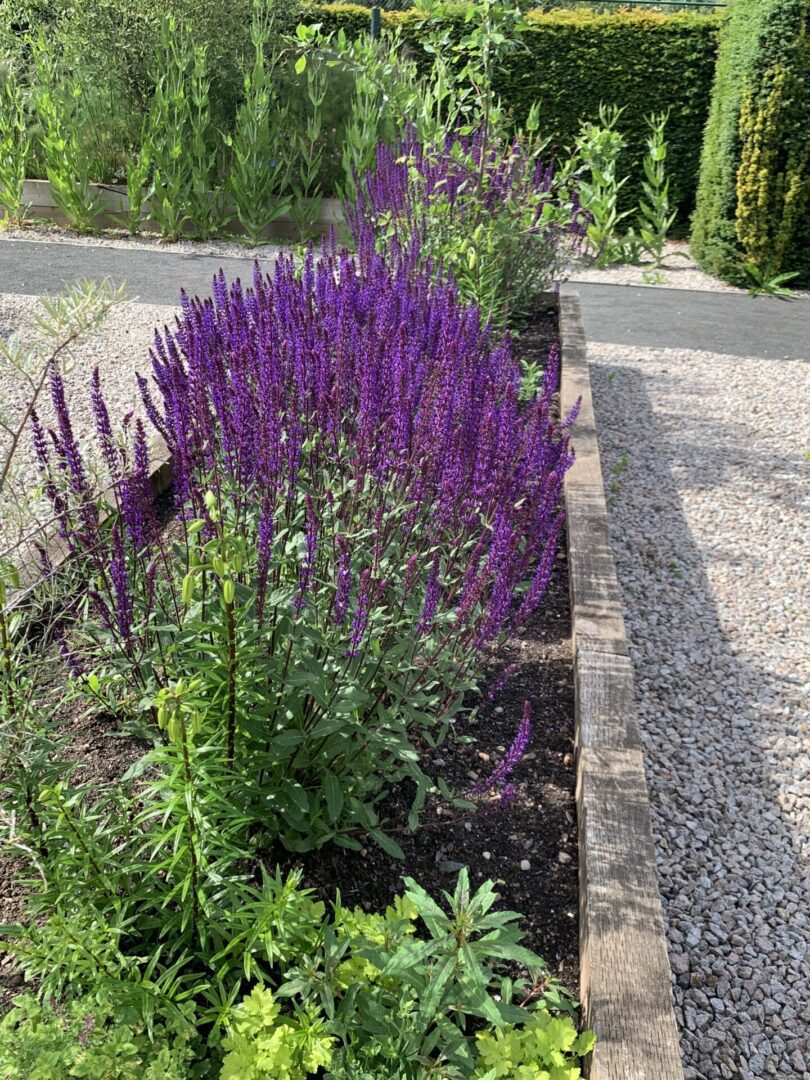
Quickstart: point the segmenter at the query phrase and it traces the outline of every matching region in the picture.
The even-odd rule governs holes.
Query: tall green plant
[[[141,141],[137,151],[133,151],[126,164],[126,186],[128,207],[127,222],[129,232],[134,235],[139,231],[145,202],[149,192],[148,187],[152,169],[152,154],[149,136],[148,124],[144,122],[141,131]]]
[[[307,111],[303,126],[295,130],[296,160],[292,169],[291,182],[294,198],[290,211],[292,219],[301,241],[311,238],[315,233],[322,198],[320,178],[324,154],[323,129],[323,109],[327,91],[327,71],[322,63],[306,64],[306,95]]]
[[[177,239],[189,222],[202,237],[210,236],[216,227],[216,194],[211,193],[216,153],[212,146],[213,138],[209,106],[210,86],[207,74],[205,49],[193,44],[187,27],[181,24],[171,15],[166,15],[161,26],[160,43],[154,69],[154,91],[149,114],[147,139],[153,168],[151,211],[166,239]]]
[[[647,116],[649,132],[646,154],[643,161],[644,177],[642,184],[643,196],[639,204],[638,228],[644,250],[652,256],[656,269],[662,265],[667,237],[677,215],[677,211],[671,209],[669,194],[670,182],[666,166],[668,147],[665,132],[669,114],[664,113]]]
[[[592,256],[599,267],[627,260],[627,249],[621,238],[619,226],[633,211],[619,209],[619,195],[629,177],[618,177],[618,161],[626,142],[616,128],[622,112],[620,108],[600,105],[599,123],[585,122],[574,152],[574,170],[578,175],[578,190],[580,199],[590,218],[587,234]]]
[[[84,105],[84,81],[80,75],[63,71],[49,51],[44,38],[40,36],[35,49],[36,83],[34,101],[42,127],[42,145],[48,178],[56,204],[70,223],[80,232],[90,231],[105,208],[100,196],[91,189],[93,160],[87,152],[85,133],[87,117]]]
[[[24,216],[23,193],[30,148],[30,141],[27,129],[23,90],[14,68],[9,65],[5,71],[0,70],[0,204],[5,210],[7,218],[19,224]]]
[[[454,90],[458,100],[458,112],[469,128],[479,131],[483,141],[484,152],[479,170],[479,192],[482,183],[487,147],[492,139],[502,136],[501,124],[503,113],[495,83],[498,71],[511,55],[526,50],[521,38],[529,28],[517,0],[479,0],[465,9],[462,35],[455,41],[452,25],[448,18],[454,7],[445,0],[429,0],[421,6],[425,13],[420,27],[427,38],[425,49],[431,55],[455,55],[459,62],[450,69],[454,77]],[[527,112],[533,103],[527,102]]]
[[[238,109],[233,135],[226,140],[233,154],[226,188],[227,196],[232,202],[236,217],[250,243],[256,243],[269,225],[289,210],[292,199],[287,188],[295,137],[286,129],[288,116],[274,89],[273,77],[279,58],[273,51],[274,23],[258,0],[254,5],[251,36],[254,53],[253,64],[244,77],[244,98]]]
[[[358,39],[349,46],[341,29],[337,39],[337,49],[344,56],[349,55],[355,70],[354,88],[349,119],[346,124],[342,154],[343,179],[340,193],[346,198],[353,200],[357,198],[357,182],[373,163],[378,142],[385,137],[385,95],[384,84],[385,72],[396,55],[396,45],[374,42],[370,39]]]

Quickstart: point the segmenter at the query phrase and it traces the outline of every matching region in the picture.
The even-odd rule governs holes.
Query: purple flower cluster
[[[560,506],[563,477],[572,460],[568,429],[553,414],[560,359],[553,350],[539,392],[529,401],[522,399],[521,370],[507,334],[498,333],[419,257],[418,245],[379,252],[371,241],[353,258],[330,241],[300,264],[282,257],[269,277],[256,268],[250,286],[217,275],[210,299],[183,297],[177,323],[153,338],[151,379],[139,379],[146,420],[167,442],[173,465],[176,521],[162,533],[150,497],[148,435],[139,417],[126,422],[127,438],[115,440],[97,375],[91,393],[101,459],[106,463],[118,510],[111,528],[102,524],[56,374],[51,378],[58,422],[53,433],[34,422],[36,454],[71,544],[89,559],[92,585],[87,593],[105,634],[91,637],[120,671],[122,657],[134,692],[141,693],[145,669],[158,680],[185,675],[183,651],[196,648],[186,620],[223,618],[227,660],[212,675],[212,694],[228,679],[229,692],[216,707],[229,722],[229,747],[244,732],[244,753],[262,774],[296,775],[304,751],[275,760],[270,744],[274,729],[294,725],[313,756],[303,784],[336,767],[357,769],[370,791],[415,769],[414,727],[440,739],[481,668],[481,652],[517,631],[540,603],[552,569],[563,522]],[[531,735],[527,711],[514,743],[492,776],[473,792],[492,809],[514,797],[508,780]],[[258,687],[266,688],[261,722],[251,713]],[[228,585],[232,598],[223,617],[216,592]],[[238,679],[256,679],[249,694],[240,694]]]
[[[214,469],[240,499],[263,507],[260,580],[265,579],[269,524],[303,519],[304,542],[295,605],[299,611],[314,582],[331,581],[331,622],[339,626],[352,611],[347,649],[352,656],[361,648],[373,607],[385,603],[390,588],[380,588],[379,551],[404,543],[402,573],[411,592],[422,578],[420,632],[428,635],[440,611],[456,610],[455,634],[469,647],[481,648],[527,618],[539,601],[548,578],[561,526],[558,497],[570,459],[566,434],[550,417],[559,364],[553,354],[540,395],[526,406],[519,402],[521,372],[507,339],[495,339],[474,310],[460,303],[453,285],[435,285],[404,256],[393,262],[366,248],[358,261],[328,245],[318,260],[310,252],[300,273],[289,258],[280,260],[271,279],[255,272],[251,289],[218,277],[210,300],[184,298],[177,329],[155,336],[153,370],[160,406],[156,420],[173,454],[178,503],[204,516],[204,493]],[[374,527],[366,548],[353,538],[359,508]],[[517,612],[512,597],[539,559],[533,581]],[[349,484],[354,496],[330,507],[331,484]],[[156,409],[151,395],[144,399],[148,413]]]
[[[454,274],[454,258],[461,238],[467,239],[482,225],[491,227],[493,242],[485,246],[489,275],[501,265],[498,286],[503,293],[551,289],[557,280],[563,259],[578,249],[587,233],[587,216],[582,210],[575,187],[555,173],[555,168],[518,139],[508,142],[486,140],[480,128],[468,136],[449,132],[441,145],[424,145],[410,128],[395,146],[378,145],[374,167],[356,181],[357,199],[343,208],[358,249],[369,242],[390,243],[425,260],[435,269]],[[516,297],[502,296],[504,305]]]
[[[273,576],[273,537],[297,521],[303,537],[293,607],[297,613],[326,591],[323,622],[342,628],[349,618],[344,649],[353,657],[363,649],[375,611],[402,612],[415,600],[415,635],[434,638],[436,649],[445,649],[448,633],[460,650],[479,650],[524,623],[543,597],[562,524],[559,506],[563,476],[571,461],[567,433],[550,415],[558,374],[558,357],[552,353],[541,392],[529,403],[520,402],[521,371],[507,337],[496,338],[450,284],[437,284],[407,256],[385,258],[367,246],[357,260],[327,244],[318,260],[311,251],[300,271],[290,259],[280,259],[271,278],[256,270],[250,289],[217,276],[211,300],[184,298],[176,328],[155,336],[151,368],[156,390],[140,379],[146,415],[167,441],[173,458],[176,501],[184,519],[207,516],[206,490],[228,490],[246,523],[255,507],[252,579],[261,618]],[[133,609],[124,542],[146,562],[156,532],[151,510],[146,432],[136,419],[129,456],[116,446],[96,375],[91,392],[100,446],[118,494],[121,522],[102,573],[108,577],[106,618],[129,638]],[[54,375],[56,470],[48,455],[45,434],[35,421],[36,449],[47,477],[63,472],[80,511],[71,527],[73,543],[89,548],[98,536],[97,516],[58,378]],[[450,628],[434,634],[441,613],[454,613]],[[515,605],[516,590],[531,576],[531,584]],[[368,539],[357,528],[361,518],[372,526]],[[65,485],[54,484],[54,500],[64,500]],[[338,486],[352,494],[335,501]],[[383,555],[390,565],[386,577],[380,567]]]

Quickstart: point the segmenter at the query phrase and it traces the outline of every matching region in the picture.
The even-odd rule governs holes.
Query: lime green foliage
[[[32,931],[24,958],[27,969],[44,977],[43,996],[49,1000],[59,981],[46,977],[45,965],[55,965],[70,976],[71,986],[87,986],[85,997],[64,1006],[39,1004],[30,996],[21,997],[0,1028],[0,1066],[4,1080],[48,1080],[59,1075],[104,1080],[300,1080],[315,1074],[329,1080],[423,1080],[427,1075],[446,1080],[579,1080],[579,1056],[591,1051],[593,1036],[575,1032],[573,1006],[538,956],[523,946],[517,913],[493,910],[498,896],[491,881],[472,891],[464,870],[441,906],[411,879],[405,878],[406,891],[381,914],[343,908],[338,897],[332,915],[293,883],[288,906],[269,919],[272,899],[246,905],[242,931],[234,920],[223,950],[209,943],[205,970],[194,976],[182,961],[173,962],[168,940],[155,948],[145,968],[123,956],[111,940],[124,944],[125,931],[93,926],[90,907],[83,922],[61,920],[61,955],[59,917],[52,917],[38,934]],[[226,928],[221,917],[208,928],[213,939]],[[223,953],[243,956],[242,970],[232,966]],[[163,717],[177,736],[178,716]],[[250,956],[274,957],[272,968]],[[515,968],[528,972],[526,977],[512,978]],[[111,874],[108,884],[115,889],[119,876]],[[79,847],[89,841],[77,831]]]
[[[244,98],[238,109],[233,136],[225,136],[233,154],[226,189],[238,220],[250,242],[256,243],[264,229],[290,208],[290,199],[284,192],[288,178],[289,166],[284,147],[290,143],[289,119],[279,101],[275,86],[279,57],[274,51],[273,25],[260,2],[255,2],[252,17],[251,38],[254,54],[244,78]]]
[[[301,1080],[330,1064],[335,1038],[327,1034],[325,1024],[312,1007],[296,1012],[292,1017],[283,1015],[269,988],[258,986],[232,1013],[223,1047],[226,1052],[220,1080]]]
[[[746,284],[748,263],[767,279],[786,271],[810,280],[810,232],[806,210],[810,193],[810,48],[807,29],[810,18],[810,0],[735,0],[723,29],[710,115],[704,140],[700,184],[692,238],[692,250],[703,267],[734,283]]]
[[[623,193],[623,203],[631,207],[641,199],[642,163],[649,134],[644,116],[670,110],[668,129],[671,204],[683,211],[691,209],[697,180],[701,139],[709,104],[709,90],[715,63],[718,18],[694,13],[661,14],[639,11],[598,14],[584,8],[573,11],[529,12],[523,48],[502,59],[494,80],[495,90],[517,123],[523,123],[533,102],[540,101],[540,135],[552,137],[554,148],[561,150],[574,144],[583,120],[597,120],[600,104],[626,106],[621,128],[628,144],[620,164],[623,172],[632,176]],[[315,5],[303,5],[303,20],[321,23],[324,34],[343,28],[349,38],[368,29],[369,9],[347,4]],[[381,12],[382,28],[399,29],[403,39],[427,68],[432,60],[422,50],[423,15],[417,8],[402,12]],[[463,5],[447,5],[444,17],[455,37],[466,33]]]
[[[51,1002],[42,1005],[33,995],[19,996],[0,1024],[0,1075],[6,1080],[53,1080],[70,1077],[86,1080],[184,1080],[188,1075],[187,1066],[196,1056],[192,1046],[195,1028],[181,1016],[155,1023],[150,1034],[141,1018],[127,1015],[101,993],[68,1002],[64,1006]]]
[[[591,1031],[578,1035],[572,1019],[566,1016],[554,1017],[545,1012],[538,1012],[524,1027],[517,1029],[510,1026],[503,1030],[478,1033],[480,1064],[475,1076],[489,1080],[580,1080],[581,1074],[579,1059],[593,1049],[595,1038]]]
[[[381,915],[345,910],[338,903],[332,925],[324,928],[316,950],[289,971],[276,996],[293,998],[305,1007],[310,1023],[317,1014],[331,1017],[328,1032],[338,1037],[326,1077],[336,1080],[413,1080],[426,1076],[462,1078],[489,1076],[489,1065],[482,1069],[473,1028],[492,1035],[536,1020],[544,1032],[553,1012],[566,1011],[567,1005],[553,981],[548,979],[542,959],[524,947],[516,913],[493,910],[497,897],[491,881],[472,893],[466,871],[461,872],[453,894],[445,893],[442,907],[412,880],[405,878],[406,893]],[[542,1065],[545,1059],[539,1053],[551,1042],[569,1055],[560,1059],[575,1068],[576,1031],[568,1018],[548,1035],[533,1035],[537,1048],[533,1059],[526,1050],[526,1061]],[[517,964],[530,973],[528,978],[514,980],[506,973]],[[586,1036],[579,1045],[590,1048]]]
[[[766,73],[757,94],[747,90],[743,99],[740,118],[742,146],[741,162],[737,175],[737,237],[750,261],[771,276],[789,264],[810,195],[808,168],[810,164],[810,125],[804,142],[784,139],[798,99],[806,111],[807,103],[800,80],[784,66],[777,65]],[[810,80],[805,81],[810,90]]]
[[[0,65],[0,207],[4,208],[7,217],[18,222],[23,215],[22,200],[27,161],[29,156],[30,142],[27,132],[22,88],[13,65],[6,65],[5,69]]]
[[[70,223],[80,232],[88,232],[104,209],[99,197],[91,191],[93,163],[86,147],[89,117],[86,109],[85,84],[82,76],[61,70],[54,57],[47,49],[44,37],[40,37],[36,50],[37,83],[35,93],[36,112],[42,127],[42,147],[47,175],[56,204]]]

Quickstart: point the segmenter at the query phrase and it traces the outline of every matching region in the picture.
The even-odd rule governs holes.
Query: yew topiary
[[[798,273],[800,279],[810,279],[810,229],[806,221],[810,194],[810,43],[808,39],[810,0],[735,0],[722,33],[710,115],[705,134],[691,249],[704,268],[732,282],[745,283],[747,262],[754,265],[760,274]]]

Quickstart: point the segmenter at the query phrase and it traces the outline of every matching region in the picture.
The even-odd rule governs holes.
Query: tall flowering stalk
[[[501,326],[526,307],[538,292],[551,289],[561,279],[565,265],[585,237],[587,220],[569,180],[558,174],[528,137],[521,135],[510,141],[488,137],[483,126],[468,135],[449,132],[441,144],[423,143],[411,127],[395,146],[379,144],[373,167],[356,179],[357,197],[343,208],[357,246],[367,241],[369,226],[379,249],[394,245],[412,254],[425,268],[452,276],[463,300],[476,304],[484,317]]]
[[[85,539],[86,518],[67,514],[74,541],[95,568],[97,609],[103,613],[85,648],[123,707],[152,702],[173,679],[202,680],[199,745],[220,751],[229,768],[230,798],[296,851],[334,838],[353,845],[358,828],[380,837],[377,805],[388,785],[410,776],[422,791],[431,783],[419,768],[414,738],[439,743],[476,683],[487,651],[522,625],[542,599],[562,526],[559,494],[570,457],[567,430],[552,418],[558,363],[553,353],[539,394],[527,403],[520,399],[521,372],[507,335],[495,336],[476,309],[462,303],[456,285],[433,280],[413,247],[383,257],[366,234],[358,259],[327,244],[319,258],[310,251],[301,269],[282,258],[269,278],[256,269],[250,287],[217,276],[211,300],[183,298],[177,326],[154,337],[151,382],[141,379],[145,414],[169,444],[175,471],[176,522],[161,535],[143,497],[144,430],[135,423],[125,475],[119,481],[122,525]],[[68,426],[64,425],[42,468],[80,477]],[[115,465],[97,385],[93,395],[103,455]]]

